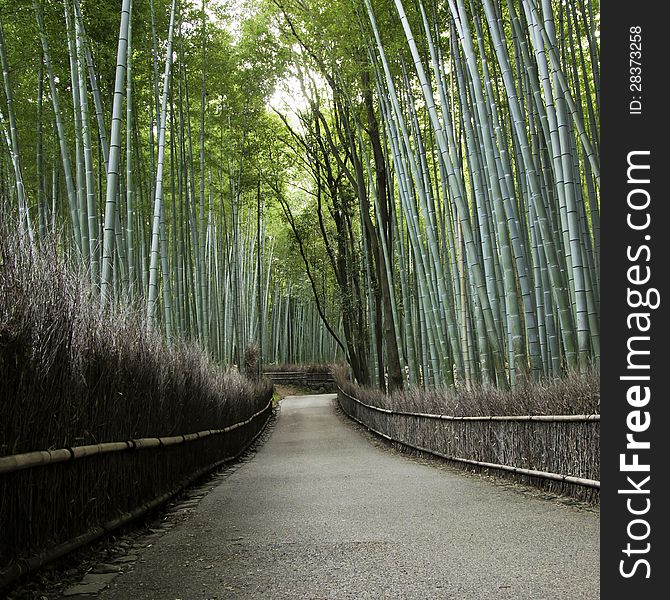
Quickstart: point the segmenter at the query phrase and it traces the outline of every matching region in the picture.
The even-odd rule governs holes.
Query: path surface
[[[119,576],[101,596],[104,600],[288,599],[503,599],[528,600],[599,598],[599,514],[524,494],[515,489],[415,461],[378,446],[334,410],[334,394],[285,398],[275,430],[257,454],[200,501],[191,516],[144,551],[133,570]]]

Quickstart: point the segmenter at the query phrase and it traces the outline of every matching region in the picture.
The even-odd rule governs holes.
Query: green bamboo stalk
[[[82,257],[85,265],[90,266],[89,224],[85,183],[85,174],[82,144],[82,125],[80,101],[80,91],[78,57],[75,43],[70,4],[68,0],[63,0],[63,5],[66,27],[66,34],[69,59],[72,99],[75,147],[75,180],[79,217],[80,236],[82,244]]]
[[[76,190],[73,182],[71,165],[64,125],[60,108],[58,91],[56,86],[49,47],[42,16],[37,0],[33,0],[33,6],[36,17],[50,89],[55,119],[56,129],[64,175],[73,236],[77,252],[81,254],[81,230],[79,224],[79,216]]]
[[[98,210],[95,187],[93,154],[90,130],[88,97],[86,85],[86,79],[84,70],[85,58],[84,35],[80,18],[76,17],[74,25],[75,35],[75,44],[77,53],[78,79],[79,104],[81,112],[81,129],[85,175],[86,213],[88,218],[88,225],[87,230],[89,246],[88,253],[90,261],[90,270],[91,282],[95,285],[99,284],[100,259]]]
[[[137,282],[137,267],[135,254],[135,224],[136,220],[135,199],[133,176],[133,103],[132,84],[133,80],[132,67],[132,11],[133,5],[131,0],[129,6],[128,38],[126,64],[126,188],[126,209],[127,213],[126,226],[126,237],[128,261],[128,294],[131,304],[134,299]]]
[[[15,184],[20,214],[20,220],[21,226],[27,234],[31,242],[34,242],[35,238],[29,209],[28,200],[24,185],[20,159],[18,133],[14,108],[12,89],[10,81],[10,68],[6,53],[5,46],[2,22],[0,20],[0,61],[2,66],[4,87],[7,104],[7,108],[9,123],[9,132],[8,147],[10,154],[15,180]]]
[[[161,111],[158,146],[158,157],[157,166],[150,258],[148,295],[147,302],[147,326],[152,327],[155,319],[158,290],[158,268],[159,254],[163,254],[163,259],[167,260],[166,254],[159,251],[161,240],[161,220],[163,212],[163,183],[164,155],[167,113],[167,104],[170,70],[172,59],[172,43],[174,27],[174,21],[176,0],[172,0],[169,25],[161,105]],[[172,331],[171,307],[169,301],[164,308],[165,312],[164,323],[166,337],[170,339]],[[164,267],[162,284],[164,288],[169,286],[169,272]],[[169,289],[164,297],[169,298]]]
[[[40,60],[38,65],[37,86],[37,95],[36,104],[37,108],[36,121],[36,159],[37,193],[39,238],[41,241],[45,239],[47,231],[47,227],[48,213],[46,203],[45,174],[44,171],[44,149],[43,110],[43,81],[44,77],[43,68],[43,58],[40,51]]]
[[[204,271],[205,263],[205,214],[206,210],[205,201],[205,124],[206,102],[206,17],[205,9],[206,7],[206,1],[202,0],[201,9],[202,14],[201,37],[202,52],[201,57],[202,62],[201,73],[201,99],[200,122],[200,208],[199,216],[200,228],[199,238],[200,246],[199,248],[200,258],[199,262],[200,268],[200,284],[201,288],[200,293],[203,305],[207,292],[207,284]],[[202,343],[205,348],[209,345],[209,333],[206,323],[210,313],[203,310],[203,335]]]
[[[101,277],[101,301],[104,305],[110,301],[112,290],[112,269],[114,260],[115,242],[118,208],[117,200],[119,191],[119,164],[120,160],[123,93],[126,77],[126,65],[130,16],[130,6],[131,0],[123,0],[116,61],[116,68],[109,151],[109,162],[107,168],[102,254]]]

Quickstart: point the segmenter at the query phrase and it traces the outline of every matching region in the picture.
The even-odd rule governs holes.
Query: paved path
[[[200,501],[191,516],[144,551],[133,571],[119,575],[101,597],[107,600],[286,599],[490,599],[569,600],[599,597],[599,513],[552,502],[480,479],[415,461],[379,446],[334,410],[334,394],[285,398],[274,432],[253,459],[243,465]]]

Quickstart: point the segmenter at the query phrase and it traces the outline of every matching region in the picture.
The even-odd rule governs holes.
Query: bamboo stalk
[[[116,68],[109,151],[109,161],[107,166],[104,222],[101,273],[101,301],[104,305],[110,301],[112,290],[112,275],[117,227],[119,183],[119,167],[121,147],[121,135],[123,92],[126,83],[127,51],[129,39],[128,35],[130,20],[130,12],[131,0],[123,0],[116,61]]]

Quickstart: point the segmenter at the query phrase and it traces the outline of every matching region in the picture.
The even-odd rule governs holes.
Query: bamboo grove
[[[206,3],[123,0],[112,12],[99,16],[97,3],[83,0],[61,0],[3,9],[0,42],[5,95],[1,113],[3,138],[3,195],[17,206],[21,231],[37,244],[59,234],[63,252],[85,273],[102,304],[123,304],[145,312],[148,327],[160,327],[168,340],[179,336],[194,338],[220,362],[242,365],[245,348],[256,344],[267,360],[320,362],[334,358],[333,343],[314,316],[313,300],[290,297],[290,284],[273,281],[274,246],[266,238],[266,219],[258,168],[246,164],[260,135],[255,124],[276,73],[270,45],[263,46],[262,31],[251,22],[236,44],[220,23],[226,14],[210,13]],[[100,40],[100,30],[110,23],[116,24],[115,36]],[[21,49],[20,42],[32,35],[40,51]],[[17,105],[13,87],[19,87],[28,111]],[[250,61],[256,66],[244,73],[235,62]],[[35,137],[31,150],[22,142],[24,137]],[[221,55],[237,54],[218,67]],[[17,64],[32,66],[28,75]],[[228,75],[223,68],[238,69]]]
[[[121,0],[103,8],[90,0],[33,0],[0,9],[0,47],[4,95],[1,104],[0,193],[32,244],[55,243],[84,272],[101,303],[133,306],[168,339],[190,337],[223,363],[243,364],[245,348],[256,344],[264,362],[321,362],[346,359],[357,381],[386,387],[491,384],[504,387],[590,368],[599,361],[599,5],[589,0],[250,0],[226,4],[212,0]]]
[[[301,129],[286,124],[296,145],[307,157],[319,216],[326,201],[336,231],[320,230],[346,306],[343,315],[350,362],[359,380],[375,379],[393,389],[407,381],[424,385],[485,383],[505,386],[590,368],[599,361],[599,141],[598,7],[586,1],[552,2],[548,0],[416,2],[398,0],[311,4],[274,0],[299,50],[294,57],[294,73],[310,103],[299,114]],[[353,222],[360,233],[360,241],[346,245]]]

